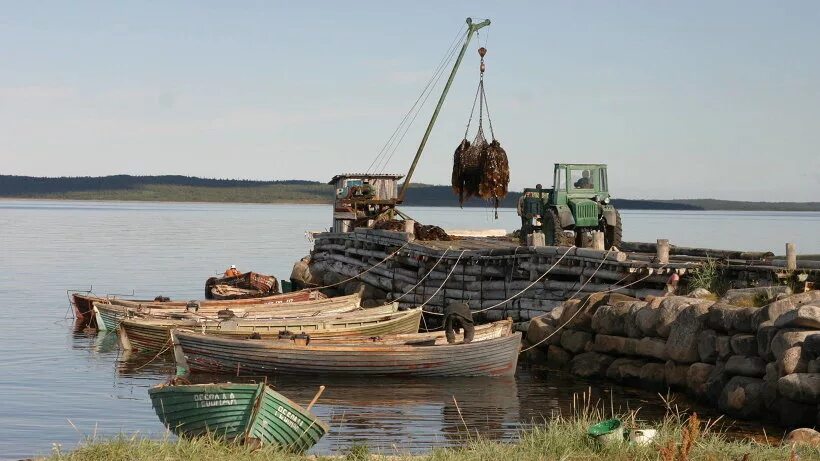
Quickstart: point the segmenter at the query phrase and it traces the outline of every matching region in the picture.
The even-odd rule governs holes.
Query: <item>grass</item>
[[[721,297],[729,288],[727,281],[720,263],[716,259],[708,258],[701,266],[691,271],[689,282],[689,290],[693,290],[699,288],[703,288]]]
[[[288,453],[271,447],[254,450],[248,447],[224,444],[211,438],[203,438],[192,440],[151,440],[138,436],[117,438],[101,441],[88,440],[72,451],[66,453],[58,446],[47,460],[58,461],[135,461],[162,460],[166,461],[221,460],[251,461],[262,460],[303,461],[310,459],[358,460],[457,461],[512,460],[518,461],[567,460],[604,460],[608,461],[645,460],[679,461],[698,460],[731,460],[746,461],[765,460],[820,459],[820,448],[801,446],[794,447],[755,441],[751,439],[731,439],[718,427],[718,421],[701,421],[696,414],[687,415],[668,404],[669,413],[664,420],[650,424],[639,419],[636,411],[620,415],[627,428],[653,427],[659,432],[652,444],[640,445],[625,442],[608,445],[601,445],[588,437],[585,432],[589,426],[612,416],[611,412],[598,402],[593,405],[584,397],[574,401],[580,402],[569,417],[557,415],[544,424],[523,432],[517,442],[503,443],[465,434],[465,444],[461,447],[435,449],[424,455],[409,455],[401,453],[374,453],[365,446],[357,445],[339,455],[326,457]]]

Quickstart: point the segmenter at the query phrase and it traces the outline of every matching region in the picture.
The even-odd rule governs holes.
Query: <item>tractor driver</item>
[[[590,179],[590,170],[583,170],[581,178],[574,183],[574,187],[582,189],[588,189],[593,187],[592,182]]]

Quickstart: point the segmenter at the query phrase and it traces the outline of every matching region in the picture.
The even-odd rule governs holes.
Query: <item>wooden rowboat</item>
[[[232,315],[246,319],[261,319],[295,317],[300,317],[335,313],[350,312],[360,309],[360,297],[357,293],[349,296],[278,304],[259,304],[224,307],[208,307],[190,308],[173,306],[147,307],[130,307],[119,300],[111,300],[107,303],[93,302],[98,329],[103,330],[115,330],[122,319],[131,317],[146,318],[159,318],[218,319],[219,312],[229,308]]]
[[[329,427],[309,411],[264,384],[244,384],[225,383],[221,384],[179,385],[161,385],[148,390],[155,412],[166,427],[180,437],[199,437],[207,434],[230,441],[276,445],[295,451],[305,451],[317,443],[324,434],[328,432]]]
[[[279,285],[277,279],[273,276],[252,272],[245,273],[231,277],[212,277],[206,280],[205,289],[205,299],[227,300],[249,298],[258,298],[272,295],[279,294]]]
[[[173,330],[174,357],[178,368],[201,372],[255,375],[302,374],[432,376],[512,376],[515,372],[521,340],[520,332],[505,335],[497,338],[465,343],[435,345],[403,344],[370,344],[363,342],[356,344],[312,344],[303,345],[287,340],[234,339],[182,330]]]
[[[139,307],[146,308],[156,308],[185,307],[191,303],[195,303],[201,307],[217,307],[221,308],[245,305],[278,304],[316,300],[326,299],[328,297],[316,290],[302,290],[300,291],[274,295],[258,298],[252,298],[228,300],[196,300],[190,301],[174,300],[161,302],[153,300],[149,301],[141,300],[129,300],[118,298],[112,299],[112,302],[125,306],[135,308]]]
[[[361,336],[366,337],[407,333],[414,333],[418,331],[422,313],[419,309],[401,312],[397,312],[398,304],[394,304],[335,315],[265,320],[229,320],[222,322],[199,322],[187,320],[132,319],[124,319],[120,322],[118,331],[121,344],[126,351],[159,351],[166,348],[170,350],[170,331],[175,328],[194,329],[208,334],[243,339],[254,333],[256,338],[277,339],[284,330],[293,334],[304,333],[310,334],[310,342]]]
[[[172,301],[160,302],[156,300],[145,299],[141,300],[126,300],[113,297],[106,297],[96,296],[89,293],[76,293],[71,294],[71,302],[75,317],[81,324],[88,324],[94,326],[96,319],[93,309],[93,303],[114,303],[133,308],[169,308],[173,307],[184,308],[191,301]],[[244,305],[252,305],[269,303],[273,304],[288,303],[322,299],[328,298],[319,291],[302,290],[295,292],[275,295],[261,298],[230,300],[211,300],[195,301],[202,307],[218,307],[223,308]]]

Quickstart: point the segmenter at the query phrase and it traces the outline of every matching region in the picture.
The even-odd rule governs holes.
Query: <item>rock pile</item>
[[[779,293],[780,298],[762,307],[740,307],[726,302],[741,298],[741,293],[732,292],[717,302],[702,298],[675,296],[652,298],[644,301],[617,294],[592,294],[581,300],[569,300],[543,317],[531,320],[526,339],[545,351],[547,363],[552,367],[563,368],[581,377],[603,377],[627,383],[674,388],[684,390],[734,416],[744,418],[771,416],[785,426],[812,426],[820,423],[820,290],[791,295]]]

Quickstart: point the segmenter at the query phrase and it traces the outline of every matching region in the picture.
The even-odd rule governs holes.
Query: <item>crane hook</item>
[[[485,70],[484,57],[485,56],[487,51],[485,47],[481,47],[477,50],[481,58],[480,69],[480,73],[482,73],[483,74]]]

